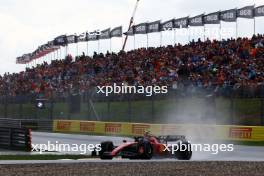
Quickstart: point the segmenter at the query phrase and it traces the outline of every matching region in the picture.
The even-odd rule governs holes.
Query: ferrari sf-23
[[[152,157],[159,158],[174,158],[180,160],[190,160],[192,156],[191,144],[187,141],[185,136],[176,135],[160,136],[159,137],[147,134],[147,135],[136,137],[134,137],[134,141],[130,142],[124,140],[122,144],[118,146],[114,146],[113,141],[105,141],[101,143],[101,151],[99,151],[99,158],[106,160],[110,160],[114,158],[114,157],[118,157],[130,159],[151,159]],[[97,153],[93,151],[92,155],[96,155]],[[168,142],[174,142],[172,144]],[[184,145],[185,147],[180,148]]]

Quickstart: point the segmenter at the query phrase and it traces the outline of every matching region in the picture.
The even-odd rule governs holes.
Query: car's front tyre
[[[142,141],[138,143],[138,148],[137,150],[138,154],[138,158],[141,159],[146,159],[148,160],[152,158],[153,154],[153,149],[150,142],[146,141]]]

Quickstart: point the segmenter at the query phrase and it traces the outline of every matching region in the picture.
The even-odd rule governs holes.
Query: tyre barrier
[[[31,143],[32,139],[31,134],[31,130],[26,128],[16,128],[4,127],[0,127],[0,148],[3,149],[13,150],[24,151],[31,151]]]
[[[48,132],[52,131],[52,127],[53,121],[51,120],[32,119],[18,119],[4,118],[0,118],[0,126],[16,128],[29,128],[35,131],[42,131],[44,132],[48,131]]]

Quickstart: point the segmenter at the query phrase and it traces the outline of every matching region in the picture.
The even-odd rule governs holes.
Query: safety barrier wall
[[[54,120],[53,127],[53,132],[78,133],[82,133],[104,135],[131,136],[138,136],[143,134],[146,130],[150,130],[152,134],[159,135],[171,135],[175,134],[188,136],[192,138],[207,139],[209,138],[223,140],[249,141],[264,141],[264,127],[258,126],[245,126],[223,125],[204,125],[170,124],[158,124],[136,123],[110,122],[90,121],[64,120]]]
[[[4,127],[0,127],[0,148],[11,150],[32,151],[31,150],[31,130],[26,128],[16,128]]]

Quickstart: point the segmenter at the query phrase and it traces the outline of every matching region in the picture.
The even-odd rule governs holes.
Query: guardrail
[[[31,130],[26,128],[14,128],[4,127],[0,127],[0,148],[11,150],[32,151],[31,150]]]

